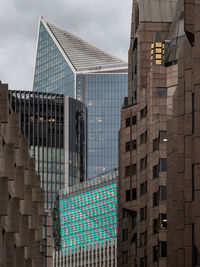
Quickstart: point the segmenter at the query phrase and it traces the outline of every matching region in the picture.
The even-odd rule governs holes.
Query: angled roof
[[[124,61],[107,53],[100,49],[69,32],[41,18],[41,20],[44,25],[53,35],[57,42],[60,47],[74,68],[78,72],[84,71],[91,72],[102,71],[112,69],[127,69],[127,63]]]

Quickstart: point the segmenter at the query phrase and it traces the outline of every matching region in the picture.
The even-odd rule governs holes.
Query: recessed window
[[[158,246],[156,245],[157,246],[153,246],[153,262],[156,262],[158,259]]]
[[[159,167],[160,165],[159,171],[164,172],[168,171],[167,170],[167,159],[163,158],[160,158],[159,161]]]
[[[158,204],[158,194],[159,193],[155,192],[153,194],[153,206],[157,206]]]
[[[130,190],[126,190],[126,201],[130,201]]]
[[[128,213],[126,209],[123,208],[122,211],[122,218],[124,219],[128,217]]]
[[[167,215],[165,214],[160,214],[160,228],[163,229],[167,229]]]
[[[123,241],[127,241],[128,239],[128,228],[124,229],[122,231],[122,239]]]
[[[134,188],[132,190],[132,200],[136,200],[137,198],[137,190],[138,189]]]
[[[130,118],[127,118],[126,121],[126,127],[129,127],[130,125]]]
[[[156,165],[154,166],[153,167],[153,178],[158,178],[158,166]]]
[[[135,140],[127,142],[126,143],[126,152],[128,152],[132,150],[136,150],[137,148],[137,141]]]
[[[147,181],[144,183],[140,184],[140,196],[144,195],[147,191]]]
[[[147,166],[147,157],[143,158],[140,160],[140,170],[144,170]]]
[[[136,125],[137,123],[137,115],[136,115],[132,117],[132,125]]]
[[[147,131],[145,132],[144,133],[140,135],[140,144],[142,144],[146,143],[147,139]]]
[[[123,251],[122,254],[122,264],[127,264],[128,262],[128,251]]]
[[[147,256],[143,257],[141,257],[140,260],[140,267],[146,267],[147,265]]]
[[[140,119],[145,118],[147,114],[147,106],[141,110],[140,111]]]
[[[153,152],[159,149],[159,139],[157,138],[153,140]]]
[[[160,252],[160,257],[167,257],[167,242],[165,241],[161,241],[159,242]]]
[[[144,233],[140,233],[140,247],[142,247],[146,245],[147,237],[147,232],[142,232]]]
[[[157,87],[156,90],[156,96],[159,97],[167,97],[167,88],[165,87]]]
[[[129,152],[131,149],[131,142],[126,142],[126,152]]]
[[[134,165],[126,166],[126,174],[125,172],[127,178],[127,176],[136,175],[137,169],[137,168],[136,164],[132,164]]]
[[[167,198],[167,187],[165,186],[160,186],[159,189],[160,200],[166,200]]]
[[[140,209],[140,221],[144,220],[145,218],[146,220],[147,214],[147,206],[145,206],[145,207]]]
[[[137,148],[137,140],[133,140],[131,146],[132,150],[136,150]]]
[[[158,232],[158,219],[154,219],[153,222],[153,234],[159,233]]]
[[[159,142],[162,143],[166,143],[167,141],[167,131],[159,131]]]

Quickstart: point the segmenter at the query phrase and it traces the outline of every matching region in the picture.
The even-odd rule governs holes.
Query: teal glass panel
[[[46,92],[53,93],[65,94],[73,98],[75,97],[74,92],[74,75],[71,69],[49,34],[41,21],[40,26],[38,44],[36,60],[34,80],[33,86],[33,90],[36,91]]]
[[[67,198],[63,199],[59,201],[60,219],[61,242],[61,246],[62,250],[69,248],[96,243],[100,243],[107,240],[111,240],[115,241],[116,236],[117,222],[117,200],[116,183],[114,183],[109,185]]]

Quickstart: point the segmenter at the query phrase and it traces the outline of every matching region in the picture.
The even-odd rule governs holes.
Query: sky
[[[9,83],[9,89],[18,90],[32,90],[33,76],[36,53],[36,45],[39,17],[42,16],[47,20],[63,28],[104,50],[122,59],[127,60],[130,36],[131,14],[132,0],[0,0],[0,80],[4,83]]]

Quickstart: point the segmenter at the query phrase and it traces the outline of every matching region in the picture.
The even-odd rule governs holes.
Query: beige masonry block
[[[2,150],[2,165],[1,170],[2,176],[8,177],[9,180],[13,180],[14,178],[13,169],[14,171],[14,145],[10,143],[6,144],[4,144]]]

